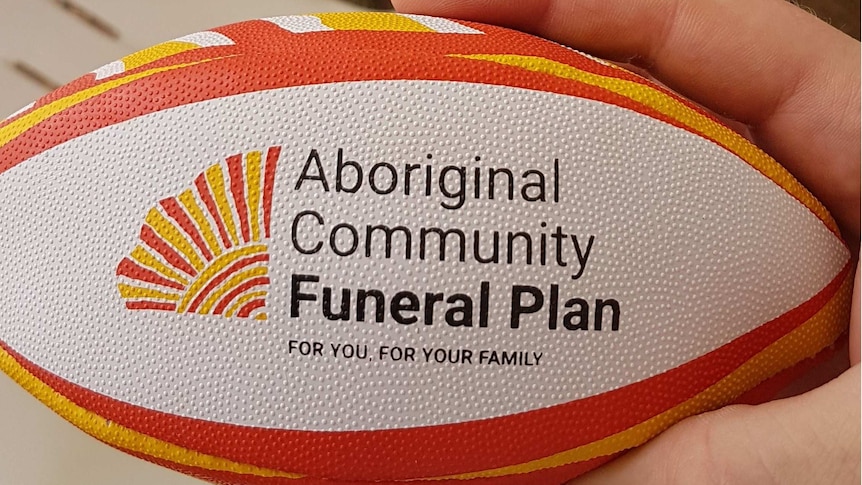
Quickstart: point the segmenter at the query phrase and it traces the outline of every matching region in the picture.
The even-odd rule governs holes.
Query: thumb
[[[860,366],[856,365],[829,383],[806,394],[757,406],[732,406],[685,420],[641,447],[568,485],[692,485],[743,485],[750,484],[765,485],[858,484],[860,480],[860,409],[859,404],[860,382]]]

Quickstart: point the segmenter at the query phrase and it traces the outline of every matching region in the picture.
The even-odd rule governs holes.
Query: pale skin
[[[860,43],[797,7],[781,0],[424,0],[392,0],[399,11],[495,23],[540,35],[593,54],[642,67],[658,80],[730,120],[797,177],[830,209],[854,254],[858,254],[860,229]],[[839,376],[803,394],[757,406],[732,406],[683,421],[650,442],[607,465],[576,480],[570,485],[767,485],[858,484],[860,480],[860,414],[859,275],[857,271],[849,336],[849,361]]]

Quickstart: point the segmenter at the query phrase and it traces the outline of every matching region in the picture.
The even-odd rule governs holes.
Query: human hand
[[[658,80],[726,118],[742,123],[756,143],[780,162],[830,209],[851,249],[858,253],[860,232],[860,43],[784,0],[708,0],[693,2],[674,0],[627,1],[622,0],[392,0],[400,11],[465,19],[508,26],[540,35],[595,55],[643,67]],[[757,406],[731,406],[685,420],[642,447],[576,481],[571,485],[782,484],[829,484],[860,483],[860,424],[859,274],[857,270],[849,339],[851,368],[832,381],[805,394]]]

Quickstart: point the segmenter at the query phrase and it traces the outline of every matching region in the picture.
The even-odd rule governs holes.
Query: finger
[[[798,177],[833,212],[854,247],[859,236],[860,186],[860,95],[860,44],[784,0],[733,0],[717,1],[649,0],[634,2],[627,0],[451,0],[393,0],[393,4],[400,10],[501,24],[533,32],[583,50],[616,60],[631,61],[647,67],[659,80],[714,111],[751,125],[757,142]]]
[[[862,305],[862,257],[857,263],[851,312],[849,334],[849,348],[850,364],[854,366],[860,363],[860,305]]]
[[[735,406],[690,419],[671,429],[643,447],[575,481],[569,485],[661,485],[716,484],[807,485],[813,483],[859,483],[859,428],[852,425],[860,420],[858,403],[860,368],[856,366],[835,380],[807,394],[758,406]]]

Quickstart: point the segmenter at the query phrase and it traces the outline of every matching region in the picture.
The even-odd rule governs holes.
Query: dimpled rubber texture
[[[829,347],[846,328],[851,284],[850,255],[827,211],[775,161],[692,103],[616,66],[532,36],[478,23],[385,13],[350,13],[264,19],[235,24],[169,41],[111,63],[53,92],[0,123],[0,224],[0,368],[56,413],[107,444],[152,462],[220,484],[466,483],[470,484],[560,484],[646,441],[685,417],[738,401],[760,401],[771,376],[786,376]]]

